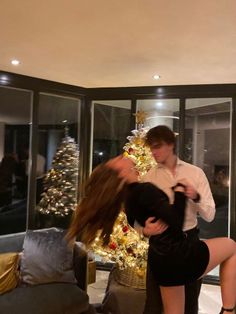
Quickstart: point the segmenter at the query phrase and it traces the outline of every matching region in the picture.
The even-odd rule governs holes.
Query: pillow
[[[2,253],[4,254],[0,254],[0,294],[2,294],[10,290],[14,289],[17,285],[19,279],[18,264],[19,257],[18,253]]]
[[[23,250],[20,268],[21,278],[24,283],[33,284],[31,285],[55,282],[76,282],[73,267],[73,248],[69,246],[64,237],[67,231],[55,228],[48,228],[50,229],[34,230],[27,230],[23,245]]]

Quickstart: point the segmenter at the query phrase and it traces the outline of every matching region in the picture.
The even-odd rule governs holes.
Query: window
[[[110,101],[93,101],[93,107],[92,144],[92,169],[100,163],[120,154],[123,152],[123,147],[127,141],[127,137],[130,133],[131,102],[124,100],[119,101],[117,100]]]
[[[147,115],[146,120],[143,126],[147,126],[151,128],[156,126],[159,125],[166,125],[174,131],[178,132],[179,124],[179,100],[177,99],[146,99],[142,100],[138,100],[137,103],[137,111],[145,111]]]
[[[10,88],[0,87],[0,171],[0,234],[5,234],[23,231],[26,229],[27,209],[27,199],[28,201],[27,184],[28,181],[25,148],[29,146],[30,130],[30,116],[32,93],[29,91]]]
[[[77,98],[64,97],[56,95],[46,94],[40,93],[38,117],[38,147],[36,159],[36,219],[37,227],[41,228],[55,225],[61,227],[67,227],[73,210],[79,196],[78,194],[79,152],[80,102]]]
[[[186,102],[186,110],[185,115],[186,119],[185,142],[185,159],[203,169],[209,181],[216,207],[216,212],[215,219],[210,224],[199,217],[198,222],[200,229],[200,238],[209,238],[229,235],[229,189],[230,179],[229,175],[230,159],[230,148],[231,120],[232,103],[230,98],[203,98],[201,99],[188,99]],[[219,267],[216,267],[209,275],[219,276]]]

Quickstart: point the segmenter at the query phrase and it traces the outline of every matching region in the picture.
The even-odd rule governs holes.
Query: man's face
[[[168,159],[171,155],[172,157],[174,153],[173,151],[174,147],[173,144],[169,144],[165,142],[158,142],[151,144],[150,148],[154,158],[155,159],[157,163],[165,163]]]

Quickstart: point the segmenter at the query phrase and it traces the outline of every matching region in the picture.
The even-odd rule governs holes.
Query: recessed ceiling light
[[[20,64],[20,61],[16,59],[13,59],[11,62],[11,64],[16,66]]]
[[[160,75],[156,74],[153,76],[153,79],[157,80],[160,79]]]

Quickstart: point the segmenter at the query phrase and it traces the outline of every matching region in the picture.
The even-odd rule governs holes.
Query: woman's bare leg
[[[227,238],[217,238],[213,239],[205,240],[205,241],[209,249],[210,254],[210,258],[209,263],[205,272],[204,275],[213,269],[218,265],[220,265],[220,274],[221,294],[223,306],[225,308],[234,308],[236,304],[236,243],[234,240]],[[235,313],[234,311],[230,313]]]
[[[161,294],[164,310],[164,314],[184,314],[185,297],[184,286],[165,287],[161,286],[160,288],[161,292]]]

